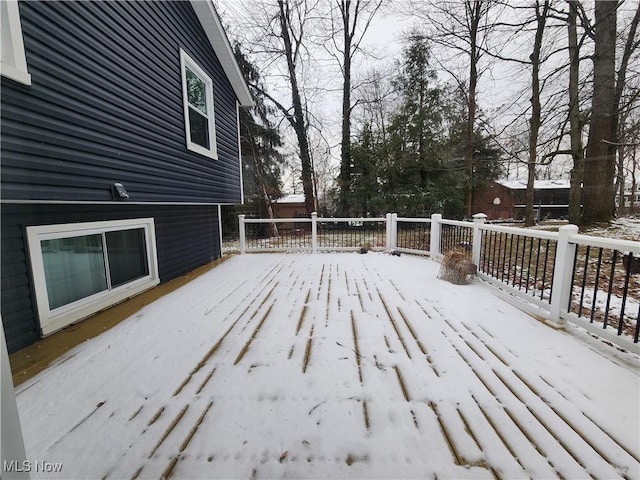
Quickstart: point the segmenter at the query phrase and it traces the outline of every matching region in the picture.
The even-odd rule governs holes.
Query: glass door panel
[[[108,289],[101,234],[92,235],[46,240],[41,241],[41,249],[44,267],[45,278],[50,310],[51,310]]]
[[[143,228],[137,229],[105,232],[107,248],[111,286],[113,288],[149,274],[146,249],[145,232]]]

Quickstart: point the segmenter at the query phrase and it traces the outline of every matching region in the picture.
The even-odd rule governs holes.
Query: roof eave
[[[211,0],[189,0],[204,30],[210,43],[218,58],[239,102],[240,106],[249,107],[254,105],[253,98],[235,58],[234,54],[219,17]]]

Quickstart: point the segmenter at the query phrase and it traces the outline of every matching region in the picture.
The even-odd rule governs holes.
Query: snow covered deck
[[[639,372],[637,358],[573,334],[553,330],[493,295],[495,290],[479,282],[459,287],[435,278],[440,265],[425,258],[368,253],[303,255],[269,254],[236,256],[149,306],[106,333],[81,345],[47,370],[19,387],[18,401],[29,461],[63,462],[59,474],[32,472],[32,477],[61,478],[474,478],[640,478]]]

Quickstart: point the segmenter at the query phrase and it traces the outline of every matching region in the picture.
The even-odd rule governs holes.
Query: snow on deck
[[[494,296],[492,288],[478,282],[459,287],[435,278],[440,265],[425,258],[368,253],[303,255],[271,254],[237,256],[154,303],[111,330],[72,351],[52,367],[19,387],[18,402],[29,460],[64,463],[58,478],[423,478],[640,478],[639,402],[640,380],[635,357],[626,362],[623,354],[607,356],[596,345],[544,325]]]

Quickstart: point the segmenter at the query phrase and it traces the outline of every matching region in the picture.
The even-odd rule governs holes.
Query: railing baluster
[[[490,232],[483,230],[481,236],[482,234],[482,267],[481,272],[485,273],[489,272],[487,267],[488,265],[487,261],[488,257],[487,249],[488,251],[488,236]]]
[[[525,293],[528,293],[529,286],[529,282],[531,270],[531,262],[533,250],[533,245],[534,239],[532,236],[531,239],[529,250],[528,264],[527,271],[527,276],[526,280]]]
[[[549,250],[549,246],[550,240],[548,239],[546,240],[545,251],[544,264],[542,276],[542,283],[541,287],[540,300],[543,300],[544,293],[547,273],[548,260]]]
[[[615,270],[616,259],[618,251],[614,248],[612,256],[612,262],[611,273],[609,279],[609,285],[605,310],[605,315],[603,325],[603,329],[606,329],[608,322],[611,298],[613,286],[613,282]]]
[[[537,246],[536,259],[536,263],[534,273],[534,287],[532,290],[533,297],[537,296],[536,295],[536,290],[538,278],[539,264],[540,260],[541,242],[542,239],[538,238]]]
[[[500,255],[498,255],[498,269],[500,272],[500,281],[503,282],[504,280],[504,259],[507,252],[507,249],[502,247],[503,232],[500,232],[500,241],[498,249],[499,252],[501,248],[504,253],[502,256],[502,266],[500,263]],[[507,244],[507,240],[505,235],[504,241],[504,245],[506,248]]]
[[[549,302],[551,305],[552,300],[554,284],[555,274],[555,268],[552,268],[551,271],[550,291],[549,298]],[[557,242],[554,249],[553,262],[554,266],[555,265],[555,261],[557,254]]]
[[[481,229],[479,234],[480,240],[480,253],[479,260],[478,271],[483,273],[485,272],[486,254],[486,231]]]
[[[495,264],[495,272],[493,276],[497,279],[502,277],[504,273],[504,265],[500,265],[501,258],[500,260],[501,255],[500,246],[502,241],[506,247],[507,237],[502,238],[502,232],[496,232],[497,249],[494,253],[493,257]]]
[[[571,311],[571,306],[573,295],[572,295],[575,278],[577,267],[577,262],[578,250],[579,250],[576,245],[574,255],[572,272],[570,286],[570,290],[571,294],[568,297],[567,311]]]
[[[523,237],[524,241],[523,242],[523,246],[521,260],[520,271],[519,290],[523,289],[522,288],[522,283],[524,272],[524,259],[526,254],[525,249],[526,251],[526,246],[527,238]]]
[[[515,288],[517,273],[517,266],[520,242],[519,241],[519,235],[514,235],[514,236],[516,240],[516,250],[514,260],[514,261],[513,281],[512,286],[514,286]]]
[[[598,257],[596,273],[594,287],[592,304],[591,308],[590,323],[593,323],[596,307],[596,301],[598,288],[600,271],[602,262],[603,248],[599,248],[599,252]]]
[[[507,274],[507,284],[508,286],[510,280],[512,263],[513,245],[513,239],[514,235],[511,233],[507,235],[509,235],[509,258]]]
[[[624,287],[623,292],[619,323],[618,330],[617,334],[621,336],[624,323],[624,315],[625,307],[628,291],[629,282],[633,263],[633,254],[634,253],[630,252],[628,257],[628,267],[626,270]]]
[[[493,232],[492,244],[493,248],[491,256],[491,276],[495,278],[496,278],[496,261],[495,263],[496,256],[497,240],[496,242],[497,232]]]
[[[578,308],[578,316],[581,317],[582,313],[585,289],[587,276],[589,263],[590,246],[587,246],[585,254],[585,258],[583,276],[581,288],[580,302]]]

